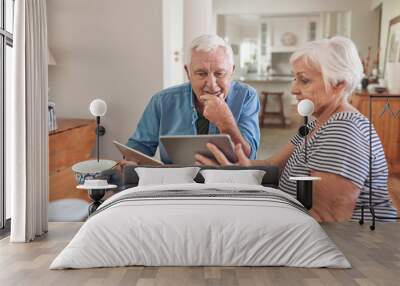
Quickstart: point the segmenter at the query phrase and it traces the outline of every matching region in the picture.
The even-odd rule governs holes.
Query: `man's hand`
[[[222,93],[218,96],[207,94],[205,94],[200,97],[200,100],[204,107],[203,112],[203,116],[216,126],[218,129],[222,130],[226,129],[232,125],[235,125],[235,120],[231,111],[229,107],[226,103],[224,99],[225,95]]]
[[[205,94],[200,97],[200,100],[203,106],[203,116],[206,118],[218,128],[221,134],[229,134],[234,144],[241,144],[241,145],[246,156],[249,156],[251,152],[251,148],[248,142],[244,138],[241,133],[236,123],[236,121],[229,107],[225,101],[225,96],[222,92],[219,96],[209,94]]]

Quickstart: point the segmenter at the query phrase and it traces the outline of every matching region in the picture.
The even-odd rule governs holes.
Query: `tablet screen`
[[[234,150],[234,146],[228,134],[216,134],[214,135],[189,135],[167,136],[161,136],[160,141],[163,145],[167,153],[169,158],[173,164],[192,165],[195,161],[194,155],[198,153],[210,158],[215,158],[206,146],[206,143],[211,143],[217,146],[225,155],[230,162],[235,163],[237,160]]]

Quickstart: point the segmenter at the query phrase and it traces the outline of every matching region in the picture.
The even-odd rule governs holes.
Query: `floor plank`
[[[400,223],[377,224],[376,231],[370,231],[368,224],[361,226],[356,223],[333,224],[324,222],[322,226],[331,238],[343,252],[352,264],[353,269],[315,269],[280,267],[145,267],[141,266],[76,270],[48,270],[49,265],[56,256],[67,244],[82,225],[81,223],[49,223],[49,233],[29,244],[9,243],[8,238],[0,240],[0,285],[4,286],[25,285],[68,285],[111,285],[164,286],[196,285],[200,286],[219,285],[257,286],[270,285],[372,285],[398,285],[398,274],[400,270]]]

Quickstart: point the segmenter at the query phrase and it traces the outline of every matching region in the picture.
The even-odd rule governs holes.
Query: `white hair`
[[[223,47],[225,50],[226,55],[228,58],[229,63],[233,65],[234,63],[233,54],[231,46],[225,40],[220,37],[216,35],[212,35],[206,34],[198,37],[193,40],[190,45],[186,54],[185,64],[190,64],[193,50],[196,51],[203,51],[207,52],[214,51],[219,47]]]
[[[298,60],[303,60],[305,64],[308,64],[321,71],[325,86],[327,92],[333,86],[335,86],[341,82],[345,82],[346,85],[343,96],[348,97],[352,93],[360,82],[363,76],[363,67],[355,45],[350,39],[340,36],[335,36],[334,38],[319,40],[307,43],[305,47],[293,54],[290,59],[290,63],[292,64]]]

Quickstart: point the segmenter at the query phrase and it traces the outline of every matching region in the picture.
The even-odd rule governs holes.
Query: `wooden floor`
[[[356,223],[336,224],[323,224],[324,229],[343,252],[352,264],[353,268],[348,270],[336,269],[312,269],[281,267],[132,267],[89,269],[83,270],[48,270],[49,265],[55,257],[66,245],[80,227],[82,223],[50,223],[48,234],[31,243],[25,244],[10,244],[7,238],[0,241],[0,286],[33,285],[71,286],[80,285],[138,285],[142,286],[165,285],[169,286],[188,285],[291,285],[386,285],[400,285],[400,223],[378,224],[376,231],[370,231],[368,224],[361,226]]]

